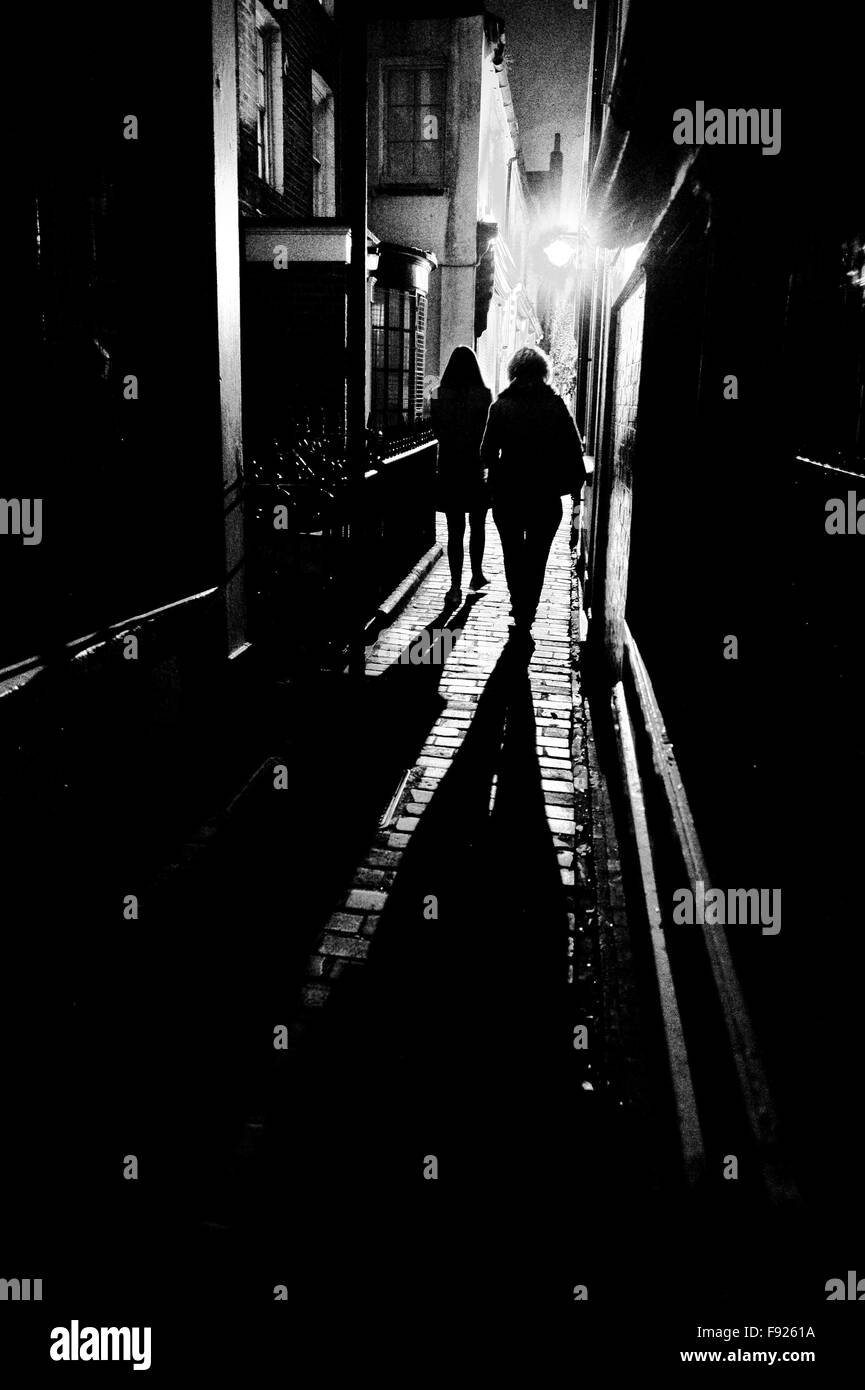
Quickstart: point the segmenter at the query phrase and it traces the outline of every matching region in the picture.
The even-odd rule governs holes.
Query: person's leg
[[[521,609],[524,572],[524,524],[518,512],[510,508],[493,508],[493,517],[501,539],[506,579],[511,599],[514,616],[517,617]]]
[[[466,520],[465,511],[448,510],[446,514],[448,530],[448,541],[447,550],[451,579],[451,593],[461,592],[462,574],[464,559],[464,536]]]
[[[472,577],[472,585],[477,588],[489,582],[483,574],[483,560],[485,548],[485,536],[487,508],[483,507],[476,509],[469,513],[470,535],[469,547]]]
[[[525,620],[530,624],[534,620],[544,583],[546,567],[552,543],[562,518],[562,504],[558,501],[526,521],[525,572],[523,595]]]

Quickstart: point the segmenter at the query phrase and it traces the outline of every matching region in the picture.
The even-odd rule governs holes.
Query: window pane
[[[388,177],[397,182],[409,179],[413,171],[413,162],[412,158],[413,146],[409,143],[404,144],[391,144],[388,148]]]
[[[402,342],[402,335],[401,331],[395,330],[389,330],[388,350],[389,354],[389,365],[394,368],[401,362]]]
[[[387,127],[387,137],[389,141],[409,141],[413,138],[414,126],[412,109],[408,107],[397,107],[391,109],[388,114]]]
[[[440,109],[436,107],[423,106],[418,108],[414,127],[415,139],[426,142],[435,142],[440,139],[441,131],[441,114]]]
[[[442,143],[438,142],[420,142],[415,147],[415,172],[419,180],[428,183],[437,183],[441,181],[442,152]]]
[[[411,104],[413,99],[413,82],[414,74],[412,70],[394,69],[388,73],[388,100],[390,105],[404,105]]]
[[[441,70],[422,70],[417,73],[418,89],[417,101],[421,104],[440,104],[442,100],[443,75]]]
[[[399,327],[401,320],[401,307],[402,295],[395,291],[391,291],[389,298],[388,313],[388,323],[390,327]]]

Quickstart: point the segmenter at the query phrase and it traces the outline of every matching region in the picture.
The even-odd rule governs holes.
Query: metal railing
[[[327,487],[259,474],[247,489],[249,518],[248,541],[252,638],[279,653],[291,668],[343,669],[358,613],[366,621],[374,616],[381,601],[399,584],[435,542],[435,479],[438,444],[430,429],[385,438],[370,434],[364,477],[356,487],[334,475]]]

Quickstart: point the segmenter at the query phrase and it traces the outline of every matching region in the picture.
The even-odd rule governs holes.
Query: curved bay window
[[[429,253],[382,245],[379,250],[379,266],[371,307],[372,427],[387,434],[410,430],[422,420],[426,341],[427,297],[430,271],[436,260]]]
[[[413,291],[390,289],[377,285],[374,291],[372,307],[372,407],[374,428],[388,431],[411,428],[422,415],[425,341],[426,296]]]

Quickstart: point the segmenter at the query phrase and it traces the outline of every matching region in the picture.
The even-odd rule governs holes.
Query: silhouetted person
[[[445,512],[448,528],[448,557],[452,585],[445,602],[460,603],[462,596],[462,577],[466,515],[470,524],[471,588],[477,590],[489,583],[482,570],[485,541],[486,515],[488,508],[480,448],[491,400],[491,392],[485,384],[474,352],[468,346],[458,346],[453,350],[431,408],[432,424],[439,441],[438,490],[437,509]]]
[[[491,407],[481,449],[481,463],[489,472],[489,485],[494,521],[500,534],[515,626],[513,635],[529,638],[541,593],[549,551],[562,516],[561,495],[578,492],[586,478],[580,436],[564,400],[547,384],[550,367],[547,357],[535,347],[523,347],[514,354],[507,367],[510,384]]]

